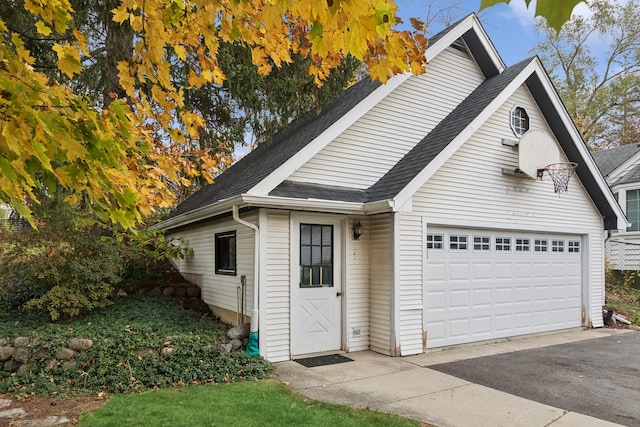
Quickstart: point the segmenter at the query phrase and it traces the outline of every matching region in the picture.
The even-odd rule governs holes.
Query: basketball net
[[[543,170],[545,172],[551,177],[554,187],[554,192],[559,194],[562,193],[567,192],[569,180],[578,166],[578,164],[574,162],[560,162],[558,163],[553,163],[546,166]]]

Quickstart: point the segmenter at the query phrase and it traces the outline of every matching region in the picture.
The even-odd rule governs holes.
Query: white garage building
[[[179,206],[170,218],[157,226],[173,237],[181,237],[194,253],[178,263],[181,271],[201,286],[203,300],[221,317],[235,323],[241,280],[247,283],[246,308],[259,332],[260,354],[275,362],[315,352],[372,350],[393,356],[421,353],[429,348],[582,326],[602,327],[601,307],[604,301],[604,230],[626,228],[626,220],[537,58],[506,67],[473,14],[431,39],[427,53],[429,64],[424,76],[397,76],[384,85],[362,80],[331,104],[301,117],[275,136],[272,142],[259,147]],[[545,166],[560,161],[578,164],[565,192],[557,194]]]

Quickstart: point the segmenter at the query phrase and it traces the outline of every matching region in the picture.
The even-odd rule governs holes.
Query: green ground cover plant
[[[80,418],[80,427],[159,426],[185,427],[202,426],[308,426],[420,426],[419,422],[406,419],[398,416],[309,400],[295,394],[274,379],[231,384],[218,384],[157,390],[133,395],[118,395],[111,398],[103,408],[96,412],[83,414]]]
[[[175,300],[166,297],[134,295],[118,300],[112,305],[92,312],[83,318],[65,323],[53,323],[43,314],[22,311],[0,312],[0,336],[9,342],[19,336],[31,338],[30,353],[52,355],[74,338],[91,339],[94,344],[90,349],[77,353],[74,357],[78,364],[74,368],[48,367],[46,363],[36,366],[27,374],[0,372],[0,393],[25,394],[52,394],[94,392],[130,392],[175,385],[228,382],[268,378],[272,369],[270,363],[259,357],[250,357],[241,352],[225,353],[217,344],[226,341],[226,326],[196,312],[181,309]],[[156,356],[142,358],[136,351],[148,348],[156,352]],[[173,353],[159,358],[157,351],[164,347],[173,347]]]

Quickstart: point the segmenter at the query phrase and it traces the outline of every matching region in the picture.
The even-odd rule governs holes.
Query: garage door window
[[[466,250],[467,248],[467,236],[459,235],[450,235],[449,238],[449,246],[451,250]]]
[[[530,239],[516,239],[516,241],[515,248],[516,252],[529,252],[530,250]]]
[[[510,251],[511,249],[511,238],[497,237],[496,236],[495,243],[495,250],[498,251]]]
[[[569,241],[568,244],[568,252],[571,253],[579,253],[580,251],[580,242],[578,241]]]
[[[548,248],[548,241],[545,239],[536,239],[534,242],[534,248],[535,252],[547,252]]]
[[[443,235],[441,234],[428,234],[427,237],[427,249],[443,249]]]
[[[474,236],[474,250],[479,251],[489,251],[490,249],[490,237],[486,236]]]
[[[564,241],[562,240],[553,240],[552,243],[552,252],[564,252]]]

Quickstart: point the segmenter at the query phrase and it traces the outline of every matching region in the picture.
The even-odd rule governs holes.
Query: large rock
[[[227,335],[231,340],[237,339],[241,340],[249,336],[250,328],[250,323],[246,323],[239,325],[228,330]]]
[[[185,288],[181,287],[177,287],[175,290],[175,295],[173,296],[180,297],[184,297],[186,293],[186,292]]]
[[[75,354],[75,351],[71,349],[67,348],[62,348],[57,351],[55,355],[56,359],[63,360],[69,360],[73,358]]]
[[[168,286],[163,289],[162,294],[164,296],[173,296],[175,293],[175,288]]]
[[[14,341],[14,347],[28,347],[30,343],[30,339],[27,337],[17,337]]]
[[[11,373],[17,372],[18,368],[20,367],[21,363],[14,360],[9,360],[3,363],[3,371]]]
[[[29,360],[30,356],[30,349],[28,348],[21,347],[16,349],[15,353],[13,355],[13,359],[19,362],[23,363]]]
[[[61,416],[50,416],[40,419],[24,420],[18,425],[21,427],[45,427],[61,425],[65,425],[71,422],[68,418]]]
[[[234,339],[230,341],[230,343],[232,346],[232,350],[234,351],[240,349],[242,346],[242,341],[238,339]]]
[[[69,343],[69,348],[76,351],[83,351],[88,349],[92,347],[93,345],[93,341],[89,339],[77,338],[73,338]]]
[[[197,286],[194,286],[186,288],[186,296],[191,298],[195,298],[200,297],[201,293],[201,291],[199,287]]]
[[[163,347],[160,352],[160,356],[163,358],[169,357],[170,356],[175,352],[175,348],[173,347]]]
[[[17,418],[21,418],[25,416],[26,412],[21,408],[14,408],[8,410],[0,411],[0,418],[9,419]]]
[[[15,352],[15,347],[0,347],[0,362],[3,362],[8,360],[12,357]]]

